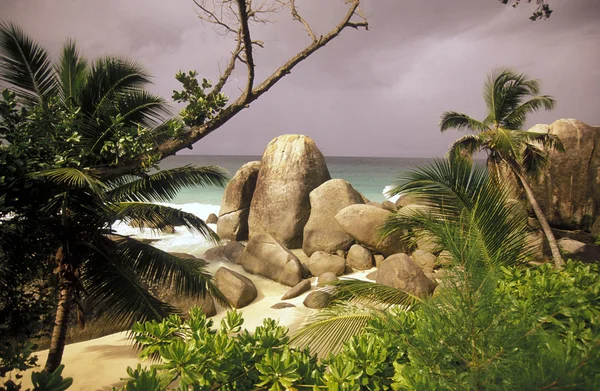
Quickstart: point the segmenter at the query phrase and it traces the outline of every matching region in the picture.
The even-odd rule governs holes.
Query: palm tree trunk
[[[64,276],[59,275],[59,279],[61,284],[59,299],[54,326],[51,338],[49,353],[47,359],[44,370],[49,373],[54,372],[61,363],[64,350],[70,312],[73,299],[73,293],[71,284],[65,280]],[[63,264],[63,250],[62,247],[58,250],[56,257],[59,264],[59,269]]]
[[[564,263],[559,250],[557,243],[550,226],[540,206],[537,201],[529,184],[525,177],[519,172],[512,170],[519,179],[524,189],[536,216],[548,241],[551,251],[554,263],[556,269],[560,269],[563,267]]]

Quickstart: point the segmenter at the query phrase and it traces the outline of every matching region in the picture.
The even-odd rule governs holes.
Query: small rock
[[[354,269],[361,270],[367,270],[373,267],[373,258],[371,252],[367,249],[360,245],[356,244],[350,248],[348,253],[346,261],[348,265]]]
[[[583,249],[585,247],[585,243],[584,243],[574,240],[566,238],[562,238],[557,241],[558,246],[561,251],[567,254],[574,253],[578,251]]]
[[[307,308],[318,309],[326,307],[330,303],[332,299],[332,295],[326,292],[318,290],[320,291],[315,291],[310,293],[305,299],[303,303]]]
[[[318,281],[317,286],[322,287],[331,283],[339,280],[337,276],[333,273],[329,272],[327,272],[318,277]]]
[[[223,256],[230,262],[236,264],[240,264],[242,255],[245,247],[242,243],[233,241],[224,246],[223,252]]]
[[[337,275],[342,275],[346,264],[346,260],[336,255],[328,254],[322,251],[318,251],[313,253],[306,264],[312,275],[318,277],[327,272],[331,272]]]
[[[227,259],[225,257],[224,252],[225,246],[223,245],[219,245],[205,251],[204,255],[201,257],[205,260],[211,262],[226,261]]]
[[[286,300],[294,298],[311,289],[311,281],[307,279],[302,281],[296,285],[287,292],[284,295],[281,299],[282,300]]]
[[[209,224],[217,224],[218,218],[216,214],[212,213],[210,213],[206,220],[206,223]]]
[[[437,257],[431,253],[421,250],[415,250],[411,256],[414,262],[426,273],[432,273],[436,262]]]
[[[294,308],[296,307],[295,305],[291,303],[281,302],[279,303],[274,304],[276,305],[271,306],[271,308],[276,309]]]
[[[377,279],[377,277],[378,271],[374,271],[370,273],[365,277],[369,280],[374,281],[378,280]]]
[[[397,208],[395,204],[389,201],[383,201],[381,205],[383,209],[384,209],[388,210],[392,212],[396,212],[397,210]]]
[[[252,281],[246,277],[236,272],[223,267],[220,267],[214,275],[215,284],[234,308],[241,308],[253,302],[257,296],[257,291],[256,287]]]
[[[354,271],[349,265],[345,265],[344,272],[342,273],[346,274],[350,274],[354,273]]]
[[[379,254],[376,254],[372,257],[374,257],[375,265],[378,269],[379,268],[381,263],[384,261],[385,257],[383,255]]]
[[[436,264],[442,266],[447,266],[452,265],[453,261],[453,257],[449,251],[445,250],[438,254],[436,261]]]
[[[396,254],[387,258],[381,265],[378,273],[376,283],[396,288],[416,296],[422,297],[432,294],[436,284],[425,275],[419,266],[417,266],[409,256],[405,254]]]

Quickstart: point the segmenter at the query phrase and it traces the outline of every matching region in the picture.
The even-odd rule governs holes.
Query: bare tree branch
[[[158,154],[162,160],[185,148],[191,148],[193,144],[202,139],[223,125],[238,113],[246,108],[285,76],[291,73],[294,67],[335,38],[346,28],[364,28],[368,30],[368,23],[364,15],[359,8],[360,0],[343,0],[349,6],[347,11],[338,24],[333,27],[327,34],[319,36],[297,12],[294,18],[305,26],[312,40],[310,44],[289,59],[258,85],[254,87],[255,69],[253,50],[253,45],[264,46],[261,41],[252,40],[250,32],[250,23],[265,23],[268,19],[268,14],[278,8],[268,5],[266,0],[256,8],[252,9],[252,0],[221,0],[219,12],[209,10],[201,0],[193,0],[198,3],[201,11],[207,8],[206,17],[202,20],[212,20],[212,23],[225,29],[229,32],[234,32],[236,36],[236,46],[232,53],[227,66],[213,90],[209,94],[215,94],[220,92],[235,69],[235,65],[238,60],[246,64],[247,72],[247,80],[246,87],[242,94],[220,112],[212,119],[202,125],[191,127],[184,137],[165,141],[148,154],[139,156],[128,163],[113,167],[98,168],[94,172],[106,180],[127,173],[134,173],[140,171],[141,163],[147,160],[149,156]],[[291,0],[288,6],[294,14],[295,2]],[[236,26],[232,27],[227,18],[232,19]],[[234,9],[233,3],[237,3],[238,10]],[[281,1],[275,0],[281,5]]]
[[[237,0],[241,25],[243,48],[245,55],[245,61],[247,68],[247,81],[246,88],[244,92],[244,99],[247,100],[251,99],[255,75],[255,68],[253,54],[252,40],[250,35],[249,20],[249,8],[251,13],[251,0],[248,3],[248,7],[246,4],[246,0]]]

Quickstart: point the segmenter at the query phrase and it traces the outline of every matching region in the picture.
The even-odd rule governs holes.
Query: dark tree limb
[[[347,11],[338,23],[326,34],[319,36],[304,18],[300,16],[296,9],[294,18],[305,26],[311,37],[311,43],[290,58],[259,84],[255,86],[255,66],[253,49],[254,45],[262,47],[262,42],[252,40],[250,31],[252,23],[267,23],[269,13],[275,12],[279,9],[274,6],[270,6],[264,2],[256,8],[252,8],[252,0],[220,0],[220,12],[212,11],[200,0],[194,0],[199,6],[200,11],[207,10],[204,20],[210,21],[217,26],[224,29],[226,33],[235,32],[236,46],[232,53],[225,70],[209,94],[215,94],[220,92],[235,69],[238,60],[246,65],[246,87],[242,94],[221,111],[212,119],[202,125],[191,127],[184,137],[167,140],[156,147],[153,151],[114,167],[104,167],[94,169],[94,173],[105,180],[124,174],[131,174],[141,171],[141,164],[151,156],[158,154],[163,159],[183,149],[188,148],[214,131],[219,128],[265,93],[280,80],[291,72],[294,67],[338,36],[346,28],[363,28],[368,29],[368,23],[364,15],[359,8],[360,0],[343,0],[348,6]],[[291,0],[285,5],[291,9],[294,16],[295,2]],[[238,25],[234,28],[226,18],[231,20]],[[237,10],[232,6],[237,3]]]

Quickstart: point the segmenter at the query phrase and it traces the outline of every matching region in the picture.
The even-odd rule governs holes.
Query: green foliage
[[[548,0],[536,0],[537,5],[536,9],[529,19],[533,21],[540,19],[545,19],[549,18],[553,11],[547,1]],[[506,3],[512,2],[512,7],[516,8],[520,4],[521,0],[499,0],[504,4],[508,4]],[[532,0],[527,0],[528,3],[531,3]]]
[[[180,103],[187,103],[186,107],[180,111],[180,115],[186,125],[191,126],[196,126],[204,124],[208,120],[213,119],[225,106],[228,99],[223,93],[212,94],[208,94],[204,91],[213,87],[210,81],[206,79],[202,79],[202,84],[197,79],[198,73],[195,71],[190,71],[186,73],[179,71],[175,77],[183,86],[183,90],[179,91],[173,91],[173,100]],[[174,134],[178,135],[181,128],[174,125],[173,130]]]

